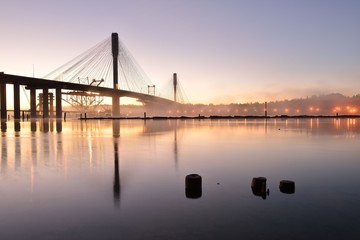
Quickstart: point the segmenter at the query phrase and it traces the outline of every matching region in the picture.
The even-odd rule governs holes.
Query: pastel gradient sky
[[[356,0],[272,0],[128,0],[58,0],[1,0],[0,29],[0,70],[10,74],[32,76],[34,64],[36,77],[41,77],[108,37],[113,32],[118,32],[120,38],[149,77],[158,86],[164,86],[169,82],[174,72],[178,74],[179,79],[191,103],[237,103],[278,100],[337,92],[347,95],[360,94],[360,1]]]

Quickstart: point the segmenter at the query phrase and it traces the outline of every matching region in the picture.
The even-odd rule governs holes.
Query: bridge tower
[[[178,83],[177,78],[177,74],[175,73],[173,73],[173,81],[174,95],[174,102],[177,102],[177,97],[176,99],[177,91],[177,87]]]
[[[113,66],[113,77],[114,89],[118,89],[118,65],[119,45],[119,41],[118,34],[116,33],[112,33],[112,38],[111,36],[112,42],[112,46]],[[112,115],[115,116],[119,116],[120,114],[120,104],[119,100],[120,100],[118,96],[113,96],[112,99]]]

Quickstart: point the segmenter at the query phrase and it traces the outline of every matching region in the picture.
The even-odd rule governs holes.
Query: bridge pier
[[[62,118],[62,101],[61,88],[56,88],[56,97],[55,95],[56,99],[56,118]]]
[[[30,112],[31,110],[30,116],[31,118],[35,118],[37,117],[36,112],[36,89],[34,88],[30,88]]]
[[[7,119],[7,107],[6,96],[7,98],[6,93],[6,83],[2,82],[0,84],[1,105],[1,119]]]
[[[48,94],[49,98],[49,102],[50,110],[49,114],[51,118],[54,117],[54,97],[53,93],[50,93]]]
[[[48,92],[48,88],[44,88],[43,91],[43,118],[49,118],[49,103],[48,99],[49,100],[48,96],[49,96]]]
[[[115,117],[119,117],[120,115],[120,98],[117,96],[113,96],[112,99],[112,116]]]
[[[14,82],[13,86],[14,88],[14,119],[20,119],[20,86],[18,82]]]

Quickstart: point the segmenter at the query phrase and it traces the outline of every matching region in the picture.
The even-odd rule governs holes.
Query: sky
[[[259,102],[298,98],[321,94],[340,93],[350,96],[360,93],[360,1],[356,0],[271,0],[94,0],[90,1],[84,0],[1,0],[0,29],[0,72],[28,76],[42,77],[110,36],[112,32],[117,32],[120,39],[156,86],[166,86],[171,80],[172,74],[176,73],[188,99],[192,103],[217,104]]]

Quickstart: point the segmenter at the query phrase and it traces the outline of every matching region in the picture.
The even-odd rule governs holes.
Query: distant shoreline
[[[178,119],[182,120],[191,119],[197,120],[195,119],[296,119],[329,118],[333,119],[360,118],[360,115],[340,115],[336,116],[332,115],[286,115],[264,116],[236,116],[238,115],[232,116],[222,116],[216,115],[204,116],[198,115],[200,116],[180,116],[176,117],[170,116],[164,116],[142,117],[80,117],[79,120],[169,120]]]

